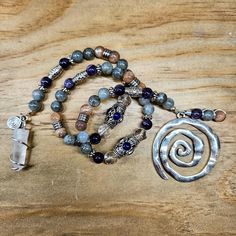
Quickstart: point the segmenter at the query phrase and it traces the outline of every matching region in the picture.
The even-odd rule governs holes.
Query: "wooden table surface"
[[[98,1],[44,0],[0,0],[0,56],[1,60],[0,75],[0,235],[215,235],[236,235],[236,101],[236,0],[174,0],[126,1],[104,0]],[[129,66],[140,80],[158,91],[164,91],[174,99],[178,108],[183,109],[198,107],[221,108],[227,111],[228,117],[223,123],[207,122],[219,136],[221,141],[221,153],[217,165],[208,176],[198,181],[186,184],[176,182],[172,179],[165,181],[158,176],[153,166],[151,153],[152,143],[156,133],[163,124],[174,118],[174,115],[156,107],[153,119],[154,127],[148,134],[148,139],[142,142],[131,157],[122,159],[114,166],[96,165],[80,154],[78,148],[63,145],[61,140],[53,135],[50,120],[50,104],[53,100],[55,91],[62,86],[64,79],[84,69],[89,62],[75,66],[55,82],[47,98],[44,111],[33,117],[34,134],[34,146],[31,157],[32,168],[23,172],[16,173],[9,169],[9,158],[12,132],[6,126],[6,121],[9,116],[28,111],[27,104],[31,97],[32,90],[36,88],[39,80],[64,56],[76,49],[82,50],[86,47],[95,47],[100,44],[120,52],[121,56],[129,61]],[[69,128],[75,133],[74,125],[80,106],[102,86],[109,87],[117,83],[110,78],[101,77],[91,80],[74,90],[65,106],[65,115]],[[99,150],[109,150],[119,138],[129,133],[139,124],[141,117],[141,108],[133,101],[127,112],[127,117]],[[92,133],[104,119],[103,113],[114,101],[109,101],[96,111],[89,128]],[[100,62],[94,59],[93,63]]]

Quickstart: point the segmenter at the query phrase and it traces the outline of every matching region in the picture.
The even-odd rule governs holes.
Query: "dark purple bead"
[[[69,59],[67,58],[61,58],[59,62],[59,65],[64,69],[68,69],[71,64]]]
[[[41,83],[41,87],[42,86],[45,88],[49,88],[51,86],[52,82],[52,80],[51,79],[47,77],[43,77],[41,80],[40,85]]]
[[[104,154],[100,152],[95,152],[93,155],[93,159],[95,163],[99,164],[103,162],[104,158]]]
[[[113,115],[113,119],[116,121],[120,119],[121,117],[121,113],[117,112],[116,111]]]
[[[125,86],[124,86],[120,84],[119,84],[114,87],[114,91],[115,95],[119,96],[124,94],[125,92]]]
[[[196,109],[192,109],[191,114],[191,118],[194,119],[201,119],[202,117],[202,110],[198,108],[194,108]]]
[[[123,149],[127,151],[131,149],[131,144],[128,142],[124,142],[123,145]]]
[[[94,133],[90,135],[90,143],[92,144],[96,144],[100,143],[101,139],[101,137],[98,133]]]
[[[88,65],[86,69],[86,71],[89,76],[93,76],[97,74],[97,69],[95,65]]]
[[[69,78],[65,80],[64,85],[65,88],[70,90],[74,88],[75,84],[71,78]]]
[[[145,129],[146,130],[148,130],[152,128],[152,121],[151,120],[147,118],[148,119],[143,119],[142,124],[141,122],[141,127]]]
[[[152,97],[153,93],[152,89],[147,87],[143,89],[142,92],[142,97],[146,99],[150,99]]]

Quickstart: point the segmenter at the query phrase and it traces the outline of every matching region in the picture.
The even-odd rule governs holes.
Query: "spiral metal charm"
[[[170,175],[176,180],[182,182],[190,182],[198,179],[205,176],[209,173],[216,163],[218,156],[220,148],[220,144],[218,136],[213,133],[211,128],[199,121],[187,118],[180,118],[171,121],[164,125],[157,134],[154,140],[153,147],[153,162],[158,173],[163,179],[168,179],[166,172]],[[181,125],[190,125],[193,129],[193,127],[205,135],[209,144],[209,157],[206,164],[201,171],[193,175],[182,175],[175,170],[174,171],[173,165],[186,168],[193,167],[199,164],[200,160],[201,161],[204,150],[204,141],[193,131],[177,127]],[[189,156],[191,156],[191,160],[186,163],[183,159]],[[182,138],[185,137],[189,140],[177,139],[179,134]],[[191,140],[191,143],[188,141]],[[172,165],[169,163],[172,162]]]

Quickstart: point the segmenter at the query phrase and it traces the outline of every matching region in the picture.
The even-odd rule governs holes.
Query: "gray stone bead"
[[[155,101],[153,102],[155,102],[159,105],[161,105],[166,102],[167,98],[167,95],[165,93],[161,92],[157,94],[155,98]]]
[[[30,110],[36,112],[40,111],[42,106],[42,105],[39,101],[35,100],[31,100],[28,105]]]
[[[91,95],[93,96],[90,96],[88,102],[90,106],[95,107],[99,106],[101,101],[99,97],[100,96],[95,95]]]
[[[56,101],[63,102],[67,100],[67,93],[61,90],[58,90],[55,94],[55,98],[58,100]]]
[[[105,62],[101,65],[102,73],[105,75],[110,75],[112,73],[113,67],[111,63],[109,62]]]
[[[83,53],[79,50],[77,50],[73,52],[71,56],[71,58],[74,62],[79,63],[81,63],[83,60]]]
[[[172,107],[173,109],[174,105],[174,100],[171,98],[167,98],[167,100],[162,104],[163,108],[167,110],[171,110]]]
[[[82,145],[81,143],[80,150],[83,154],[90,154],[92,151],[92,147],[90,143],[83,143]]]
[[[45,93],[42,91],[44,90],[36,89],[32,92],[32,96],[34,100],[38,101],[42,101],[45,97]]]
[[[95,55],[94,50],[91,48],[86,48],[85,50],[84,48],[83,55],[84,59],[89,60],[90,60],[94,59]]]
[[[213,111],[211,110],[204,110],[202,115],[202,119],[206,121],[210,121],[214,119],[214,115],[215,115]]]
[[[64,138],[64,143],[68,145],[74,145],[76,140],[75,136],[67,134]]]
[[[128,68],[128,64],[127,60],[123,59],[119,59],[121,60],[118,60],[117,65],[117,67],[122,68],[120,69],[126,70]]]
[[[51,108],[54,112],[58,112],[62,111],[63,107],[61,102],[57,101],[55,101],[51,103]]]
[[[119,67],[115,67],[112,71],[112,77],[115,79],[120,79],[118,80],[122,79],[123,75],[124,75],[124,71]]]
[[[150,101],[149,99],[146,99],[142,97],[141,96],[138,100],[140,105],[144,106],[145,105],[151,102]]]

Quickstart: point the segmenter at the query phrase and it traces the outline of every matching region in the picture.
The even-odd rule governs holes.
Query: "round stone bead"
[[[75,136],[67,134],[67,135],[64,136],[64,143],[68,145],[74,145],[76,140],[75,137]]]
[[[90,138],[90,143],[92,144],[96,144],[100,143],[101,139],[101,137],[98,133],[94,133],[92,134],[91,134],[89,138]]]
[[[215,115],[213,111],[211,110],[204,110],[202,115],[202,119],[205,121],[210,121],[214,119],[214,115]]]
[[[113,63],[117,63],[117,62],[120,58],[120,56],[118,52],[116,51],[112,51],[109,57],[109,62]]]
[[[87,115],[91,115],[93,111],[93,108],[87,104],[83,104],[80,109],[80,113],[83,113]]]
[[[57,101],[55,101],[51,103],[51,108],[54,112],[58,112],[62,111],[63,107],[61,102]]]
[[[83,60],[83,53],[79,50],[77,50],[73,52],[71,58],[74,62],[79,63],[81,63]]]
[[[59,62],[59,64],[62,68],[66,70],[67,68],[68,70],[71,64],[69,59],[67,58],[61,58]]]
[[[78,142],[83,143],[85,143],[89,141],[89,135],[86,131],[82,131],[78,133],[76,138]]]
[[[146,115],[151,115],[154,111],[154,106],[150,103],[146,104],[143,106],[143,114]]]
[[[123,68],[122,70],[120,67],[115,67],[112,71],[112,77],[115,79],[120,79],[118,80],[122,79],[122,78],[124,74]]]
[[[75,84],[71,78],[67,78],[69,79],[66,79],[64,83],[64,87],[69,90],[73,89],[75,85]]]
[[[87,126],[87,123],[83,121],[77,120],[75,124],[75,128],[80,131],[82,131],[86,130]]]
[[[152,97],[153,93],[152,89],[147,87],[143,89],[142,92],[142,97],[146,99],[150,99]]]
[[[222,110],[218,109],[213,112],[215,112],[214,121],[219,122],[221,122],[225,120],[226,116],[226,112]]]
[[[92,151],[92,147],[90,143],[83,143],[82,145],[81,143],[80,150],[83,154],[90,154]]]
[[[49,88],[51,86],[52,82],[52,80],[51,79],[47,77],[43,77],[40,82],[40,85],[45,88]]]
[[[98,58],[102,58],[103,57],[104,47],[100,46],[97,46],[94,51],[95,52],[95,56]]]
[[[125,86],[124,86],[120,84],[119,84],[114,87],[114,91],[115,95],[120,96],[124,94],[125,92]]]
[[[95,54],[93,49],[91,48],[86,48],[85,50],[84,48],[83,55],[84,59],[89,60],[95,59],[94,58]]]
[[[106,88],[100,88],[98,92],[98,95],[101,100],[104,100],[109,98],[110,94],[109,95],[109,90]]]
[[[67,100],[67,93],[61,90],[58,90],[55,94],[55,98],[58,100],[56,101],[63,102]]]
[[[57,134],[57,137],[62,138],[64,138],[67,133],[65,128],[63,127],[61,128],[60,128],[56,130],[55,131],[56,136]]]
[[[104,160],[104,154],[100,152],[95,152],[93,155],[93,159],[95,163],[99,164],[103,162]]]
[[[39,101],[35,100],[31,100],[28,105],[30,110],[34,112],[37,112],[41,110],[42,105]]]
[[[128,142],[124,142],[122,148],[123,146],[123,149],[127,151],[131,149],[131,144]]]
[[[143,119],[142,124],[141,122],[141,127],[145,129],[146,130],[148,130],[152,128],[152,121],[151,120],[147,118],[148,119]]]
[[[135,79],[135,75],[134,74],[131,70],[127,70],[124,74],[123,79],[124,82],[129,84],[131,82]]]
[[[88,102],[90,106],[95,107],[99,106],[101,101],[100,100],[99,96],[95,95],[91,95],[93,96],[90,96]]]
[[[62,118],[60,114],[56,112],[53,112],[50,117],[51,118],[51,122],[55,122],[63,120],[62,119]]]
[[[38,89],[35,89],[32,93],[32,95],[33,99],[37,101],[41,101],[45,98],[45,94],[42,90]]]
[[[191,114],[191,118],[194,119],[201,119],[202,117],[202,110],[198,108],[194,108],[196,109],[192,109]]]
[[[116,111],[113,115],[113,119],[116,121],[120,120],[121,116],[121,113],[117,112]]]
[[[167,98],[167,100],[162,104],[163,108],[167,110],[171,110],[174,106],[174,100],[171,98]]]
[[[89,76],[93,76],[97,74],[97,69],[95,65],[88,65],[86,69],[86,71]]]
[[[138,99],[140,105],[144,106],[145,105],[150,103],[150,99],[146,99],[142,97]]]
[[[107,164],[113,164],[117,162],[117,157],[114,152],[107,152],[104,157],[104,163]]]
[[[161,105],[166,102],[167,98],[167,95],[165,93],[161,92],[160,93],[159,92],[155,98],[154,102],[155,102],[159,105]]]
[[[117,65],[117,67],[121,68],[122,70],[126,70],[128,68],[128,64],[127,60],[123,59],[119,59],[121,60],[118,60]]]
[[[111,63],[109,62],[104,62],[101,66],[102,73],[105,75],[110,75],[112,73],[113,67]]]

